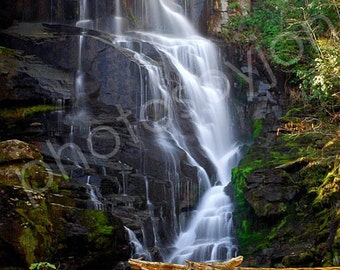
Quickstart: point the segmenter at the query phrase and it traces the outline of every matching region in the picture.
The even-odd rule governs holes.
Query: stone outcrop
[[[12,140],[10,141],[0,142],[0,162],[3,163],[9,163],[14,161],[19,162],[17,161],[28,160],[42,160],[42,156],[40,152],[35,149],[31,147],[27,144],[21,141],[17,140]]]
[[[18,140],[8,140],[0,143],[1,152],[0,171],[0,192],[1,196],[0,205],[1,220],[0,227],[0,268],[13,267],[17,269],[27,269],[30,264],[43,261],[47,261],[66,268],[62,269],[89,269],[97,267],[101,269],[112,269],[119,261],[128,259],[131,253],[131,249],[127,235],[122,223],[117,217],[110,213],[91,210],[81,207],[81,199],[86,207],[87,197],[85,184],[81,185],[72,183],[68,178],[52,171],[47,163],[42,161],[42,157],[36,146],[33,146]],[[77,192],[81,187],[83,189],[82,193]]]
[[[245,193],[245,197],[247,201],[253,208],[257,216],[261,217],[264,216],[268,217],[273,216],[279,215],[287,211],[287,206],[286,204],[292,201],[297,192],[297,187],[292,183],[290,178],[283,171],[275,169],[269,170],[257,170],[252,173],[247,179],[249,190]]]
[[[191,211],[198,201],[198,188],[197,169],[185,163],[185,154],[178,151],[178,161],[177,168],[181,168],[183,175],[177,183],[171,184],[166,169],[166,161],[163,154],[157,147],[152,138],[153,134],[144,123],[139,122],[141,101],[136,89],[140,89],[141,79],[146,73],[145,67],[136,61],[131,52],[122,46],[116,46],[109,37],[99,32],[90,30],[84,37],[82,64],[83,88],[85,94],[82,101],[86,113],[82,115],[80,110],[70,110],[67,106],[69,102],[74,102],[76,93],[76,84],[79,68],[79,39],[80,29],[74,27],[50,25],[44,27],[40,24],[24,23],[1,32],[2,44],[12,48],[16,54],[19,49],[24,51],[17,60],[16,67],[10,67],[3,73],[5,81],[10,81],[8,74],[26,78],[27,87],[17,88],[21,80],[13,81],[13,92],[4,89],[3,103],[15,98],[17,89],[21,89],[22,103],[32,100],[38,104],[41,100],[52,103],[59,100],[64,106],[61,111],[46,115],[34,115],[19,122],[11,120],[11,132],[4,132],[3,138],[19,137],[35,143],[43,154],[49,166],[55,170],[71,176],[74,183],[72,190],[73,204],[78,208],[102,209],[108,215],[115,215],[128,227],[134,230],[140,240],[144,239],[147,248],[152,249],[154,257],[162,260],[160,249],[165,247],[175,238],[176,211],[181,212]],[[162,59],[160,55],[148,42],[132,42],[130,43],[156,62]],[[156,248],[155,229],[165,246]],[[99,203],[89,197],[90,192],[96,193]],[[29,133],[27,129],[39,129],[39,133]],[[189,136],[191,127],[186,127]],[[152,211],[148,208],[152,201]],[[196,154],[200,155],[199,145]],[[182,187],[177,190],[174,184]],[[170,72],[172,67],[167,67]]]
[[[336,127],[326,124],[315,129],[314,123],[300,124],[300,117],[289,112],[277,132],[268,133],[264,131],[266,127],[265,122],[253,145],[248,148],[245,157],[233,172],[233,178],[236,206],[235,217],[237,232],[241,247],[240,251],[245,257],[245,264],[251,266],[276,267],[284,265],[285,267],[320,266],[337,265],[337,250],[340,242],[339,217],[339,152],[340,146]]]

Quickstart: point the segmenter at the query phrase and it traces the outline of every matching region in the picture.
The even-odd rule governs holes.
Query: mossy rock
[[[42,161],[42,157],[38,150],[24,142],[13,140],[2,143],[3,149],[2,157],[4,162],[0,164],[0,211],[2,218],[0,225],[0,268],[17,267],[27,270],[30,264],[45,261],[58,264],[67,264],[71,257],[74,263],[81,267],[107,269],[112,269],[116,261],[127,260],[131,253],[131,248],[126,231],[121,220],[110,213],[80,208],[87,205],[78,202],[75,193],[79,194],[82,189],[71,180],[58,173],[51,170],[48,164]],[[14,256],[17,260],[2,260],[9,256]],[[80,195],[87,198],[85,187]]]
[[[295,267],[304,266],[308,265],[315,259],[315,255],[311,252],[303,252],[296,254],[288,255],[283,258],[282,263],[284,266]]]
[[[48,192],[43,194],[26,191],[22,188],[13,189],[13,187],[0,185],[0,190],[1,194],[6,194],[0,202],[0,212],[4,215],[3,222],[6,224],[0,226],[0,242],[8,243],[6,249],[0,251],[0,259],[6,254],[13,254],[14,250],[18,261],[27,268],[30,264],[43,261],[47,261],[53,263],[67,263],[70,257],[76,258],[77,264],[82,265],[92,264],[94,265],[109,264],[113,267],[115,261],[123,260],[127,260],[131,253],[131,249],[126,232],[121,221],[110,213],[86,209],[82,209],[59,204],[51,203]],[[15,265],[10,261],[8,265],[7,262],[0,261],[0,268]]]
[[[41,160],[43,159],[41,154],[36,147],[22,141],[16,140],[9,140],[1,142],[0,143],[0,164],[3,163],[16,161],[23,160]]]
[[[235,207],[234,218],[237,234],[240,244],[240,253],[245,256],[245,265],[269,267],[279,264],[289,267],[304,266],[326,266],[339,265],[339,256],[338,252],[340,244],[338,211],[340,203],[340,160],[339,156],[340,146],[339,130],[338,126],[327,123],[308,125],[304,123],[291,123],[290,130],[280,131],[276,137],[271,134],[260,133],[253,145],[249,146],[244,158],[232,172],[232,181],[235,192]],[[295,117],[294,121],[302,121]],[[270,255],[265,250],[271,250]]]

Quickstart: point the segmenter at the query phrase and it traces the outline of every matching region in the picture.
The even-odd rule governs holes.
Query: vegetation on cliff
[[[53,265],[58,265],[58,269],[68,269],[69,264],[78,267],[85,266],[91,268],[111,267],[122,258],[127,259],[130,253],[130,247],[125,236],[126,232],[120,219],[110,213],[86,209],[86,189],[76,185],[60,174],[52,171],[48,164],[44,162],[42,156],[37,147],[19,140],[0,141],[0,212],[2,216],[2,222],[0,226],[0,269],[29,269],[44,269],[53,268]],[[75,193],[79,195],[77,199]]]
[[[278,129],[278,137],[270,138],[263,133],[257,138],[238,167],[233,170],[233,181],[236,192],[236,225],[242,253],[246,258],[248,263],[258,265],[255,254],[265,252],[272,252],[264,263],[271,267],[273,263],[285,263],[285,266],[308,266],[335,265],[339,264],[340,231],[339,227],[340,215],[339,207],[340,191],[340,148],[339,129],[333,125],[326,122],[308,123],[303,122],[306,118],[293,118],[296,122],[288,121],[286,116],[282,121],[282,129]]]
[[[275,135],[260,131],[261,124],[267,125],[265,120],[254,120],[254,144],[248,147],[246,156],[233,172],[233,181],[236,192],[236,210],[235,215],[237,232],[240,243],[240,253],[245,256],[246,263],[253,265],[277,266],[283,264],[287,266],[320,266],[339,265],[340,231],[339,227],[340,219],[340,131],[339,127],[340,115],[340,48],[339,37],[340,19],[339,4],[335,1],[266,0],[256,1],[247,16],[235,15],[224,27],[224,37],[229,41],[240,43],[246,48],[257,47],[266,53],[271,65],[285,73],[288,79],[285,83],[285,89],[290,98],[286,115],[282,117]]]
[[[251,46],[259,47],[265,51],[272,65],[290,75],[287,85],[287,89],[290,93],[291,97],[297,101],[302,102],[304,106],[316,106],[329,116],[339,120],[340,82],[340,44],[339,40],[340,20],[340,7],[338,1],[328,0],[324,1],[318,0],[305,1],[297,0],[267,0],[255,2],[247,17],[242,14],[233,16],[224,26],[223,36],[229,41]]]

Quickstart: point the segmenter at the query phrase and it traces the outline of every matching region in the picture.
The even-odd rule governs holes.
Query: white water
[[[197,168],[200,190],[205,192],[190,220],[184,222],[188,226],[181,226],[177,238],[174,242],[172,252],[164,260],[183,264],[186,260],[201,261],[226,260],[237,255],[237,242],[234,236],[232,220],[233,204],[230,198],[224,193],[224,188],[230,181],[232,168],[237,165],[239,148],[234,141],[228,108],[229,86],[228,78],[221,72],[220,56],[216,47],[213,43],[199,36],[197,32],[181,14],[182,8],[173,0],[142,0],[143,22],[144,31],[136,34],[140,39],[150,43],[167,59],[177,71],[181,85],[174,90],[169,87],[169,78],[164,78],[164,73],[155,62],[143,54],[135,52],[135,59],[144,67],[148,74],[148,85],[146,90],[142,89],[141,98],[141,113],[140,117],[146,129],[152,131],[155,140],[163,151],[169,155],[169,160],[177,158],[176,154],[178,148],[185,152],[189,163]],[[92,23],[88,18],[86,0],[81,0],[81,16],[77,26],[87,28],[93,28]],[[214,168],[214,172],[207,172],[197,155],[198,147],[211,162]],[[160,244],[157,234],[152,202],[147,198],[148,208],[152,221],[155,244],[158,248]],[[83,34],[80,39],[79,54],[79,81],[78,100],[81,100],[81,63]],[[193,133],[189,134],[181,129],[186,121],[192,125]],[[117,6],[115,16],[121,18],[120,6]],[[192,143],[192,135],[197,138],[198,145]],[[121,34],[121,27],[117,24],[116,32]],[[174,183],[181,182],[176,179],[168,179]],[[145,185],[148,191],[148,182],[146,177]],[[120,0],[115,0],[116,5],[120,5]],[[169,173],[169,178],[177,173]],[[176,165],[168,167],[176,168]]]
[[[114,25],[114,33],[118,35],[122,34],[122,31],[124,19],[122,16],[122,9],[121,0],[114,0],[115,2],[115,8]]]
[[[132,255],[130,256],[135,259],[139,259],[141,258],[144,260],[150,261],[151,260],[151,256],[149,252],[142,244],[138,239],[135,233],[130,229],[126,227],[124,228],[127,230],[131,244],[135,247],[134,248]]]
[[[79,10],[80,8],[80,14],[79,19],[76,23],[76,26],[82,28],[82,31],[79,37],[78,61],[78,69],[76,73],[75,82],[75,104],[76,114],[79,116],[84,116],[86,111],[85,106],[86,106],[85,102],[85,98],[86,94],[84,88],[84,80],[85,74],[83,70],[83,65],[82,61],[83,59],[83,55],[84,41],[87,29],[93,29],[93,21],[89,19],[88,5],[87,0],[81,0]]]
[[[91,184],[91,176],[87,176],[86,184],[88,188],[87,190],[87,194],[89,195],[91,202],[92,205],[94,210],[103,210],[103,204],[98,198],[97,193],[97,187]]]
[[[229,80],[221,73],[218,51],[213,43],[199,36],[186,19],[180,14],[181,8],[174,1],[156,0],[145,0],[143,4],[145,11],[143,20],[149,33],[140,32],[139,37],[143,40],[150,42],[169,60],[178,72],[181,82],[181,88],[174,91],[166,85],[166,81],[157,65],[142,54],[136,54],[135,58],[148,70],[148,89],[153,99],[142,105],[141,119],[148,123],[143,108],[150,107],[151,102],[155,107],[153,125],[146,124],[145,127],[154,132],[155,139],[163,150],[170,155],[175,155],[176,146],[186,152],[189,162],[198,169],[198,176],[200,180],[201,189],[206,191],[195,213],[186,227],[181,230],[174,244],[174,250],[165,260],[183,264],[185,260],[202,261],[222,260],[229,259],[237,255],[237,242],[234,236],[232,217],[233,207],[232,201],[223,191],[225,186],[230,182],[231,170],[237,163],[239,148],[235,145],[232,133],[231,122],[227,106],[229,94]],[[184,119],[192,123],[195,135],[204,153],[213,164],[215,171],[211,178],[196,158],[189,137],[184,133],[179,124]],[[179,105],[185,108],[186,114],[177,113]]]

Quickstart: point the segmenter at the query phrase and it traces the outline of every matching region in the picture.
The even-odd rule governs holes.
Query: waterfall
[[[158,234],[160,220],[155,217],[155,207],[149,197],[149,181],[144,168],[146,161],[141,161],[141,171],[145,176],[146,200],[148,211],[151,221],[154,244],[167,262],[183,263],[187,260],[198,261],[217,261],[229,259],[237,255],[238,251],[233,222],[233,203],[230,197],[225,191],[225,187],[230,184],[231,170],[239,161],[239,147],[235,141],[228,107],[230,84],[228,79],[222,71],[219,52],[215,44],[200,36],[183,14],[188,12],[174,0],[142,0],[138,3],[142,9],[140,30],[124,36],[119,22],[115,21],[115,34],[119,34],[113,44],[130,51],[134,56],[133,61],[139,64],[141,81],[140,104],[136,104],[136,108],[140,108],[140,125],[151,134],[149,140],[156,144],[161,153],[157,153],[166,163],[166,180],[171,183],[171,203],[176,203],[182,180],[180,174],[180,159],[185,159],[185,163],[196,169],[197,175],[193,175],[199,186],[198,193],[201,197],[195,210],[186,214],[189,220],[184,220],[183,214],[176,220],[177,211],[174,206],[172,210],[173,222],[167,227],[178,231],[171,247],[165,249]],[[83,86],[84,74],[82,68],[82,52],[86,29],[93,28],[93,23],[89,18],[86,0],[81,0],[80,17],[77,26],[83,28],[79,43],[79,65],[76,82],[76,106],[83,109]],[[128,41],[132,40],[151,45],[161,55],[156,60],[145,54],[140,46],[129,46]],[[115,18],[121,18],[121,0],[115,0]],[[122,167],[123,194],[126,195],[126,181],[124,167]],[[190,192],[190,186],[184,187]],[[157,213],[161,216],[162,208]]]
[[[93,21],[89,19],[89,15],[88,6],[87,0],[81,0],[79,10],[80,8],[80,14],[79,19],[76,23],[76,26],[82,28],[81,36],[80,34],[79,39],[78,62],[78,69],[76,73],[75,82],[75,104],[76,114],[83,117],[86,111],[85,106],[86,106],[85,101],[85,97],[86,95],[84,87],[85,73],[83,70],[83,65],[82,61],[83,59],[83,55],[84,41],[87,29],[93,29]]]
[[[137,259],[144,258],[142,259],[151,261],[151,256],[149,252],[142,244],[138,239],[135,233],[130,229],[126,227],[125,228],[127,231],[129,236],[130,242],[133,246],[134,248],[131,257]]]
[[[114,33],[118,35],[122,34],[123,21],[122,12],[121,0],[114,0],[115,2],[115,8],[114,25]]]
[[[98,191],[97,192],[97,187],[91,184],[91,176],[87,176],[86,179],[86,184],[88,188],[87,190],[87,194],[89,195],[91,202],[92,205],[94,210],[103,210],[103,203],[99,200],[97,195]]]
[[[172,251],[165,260],[177,263],[183,263],[187,260],[202,261],[226,260],[237,255],[237,243],[233,226],[233,204],[229,196],[224,192],[224,188],[230,182],[231,170],[238,162],[239,146],[235,143],[232,133],[232,125],[227,107],[230,87],[228,78],[222,73],[219,59],[218,50],[213,43],[199,36],[195,30],[181,13],[182,9],[175,1],[153,0],[147,0],[142,3],[145,10],[144,20],[147,32],[142,31],[137,34],[139,38],[154,45],[161,54],[170,62],[177,72],[181,85],[176,89],[171,89],[167,83],[170,78],[165,78],[159,67],[144,55],[136,53],[135,57],[146,69],[148,73],[148,95],[152,94],[152,99],[142,106],[141,118],[144,122],[146,128],[153,132],[155,140],[164,153],[175,156],[177,147],[182,149],[186,154],[189,163],[198,169],[198,175],[201,190],[205,192],[195,212],[185,228],[181,228]],[[214,168],[214,172],[208,172],[200,162],[198,150],[209,159]],[[187,125],[192,126],[192,130],[199,146],[193,145],[192,139],[184,129]],[[148,115],[153,117],[152,126],[149,118],[145,117],[146,107],[153,110]]]

